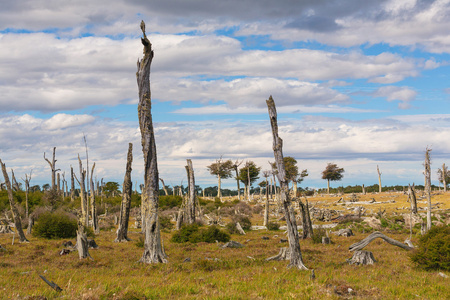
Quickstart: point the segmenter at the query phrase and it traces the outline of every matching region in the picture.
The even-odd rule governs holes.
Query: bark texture
[[[195,222],[196,215],[195,188],[195,182],[193,166],[192,161],[191,159],[187,159],[187,164],[186,168],[188,176],[188,189],[189,193],[187,198],[186,213],[186,221],[189,225]]]
[[[352,257],[346,261],[350,264],[361,265],[370,265],[376,262],[376,260],[375,260],[372,252],[366,251],[355,251]]]
[[[410,201],[411,207],[411,212],[415,214],[417,214],[418,210],[417,209],[417,201],[414,187],[414,183],[412,187],[411,186],[409,183],[408,188],[408,196]]]
[[[85,182],[86,170],[83,169],[82,162],[79,155],[78,156],[79,165],[80,171],[80,180],[77,179],[78,182],[80,186],[81,211],[80,221],[86,228],[88,225],[88,202],[86,193]]]
[[[383,192],[382,191],[381,178],[381,174],[382,174],[379,169],[379,167],[377,164],[378,182],[379,180],[379,193]]]
[[[99,234],[100,232],[99,226],[98,223],[98,218],[96,205],[95,192],[94,182],[93,177],[95,166],[95,161],[94,163],[91,170],[90,187],[90,198],[91,210],[91,214],[93,229],[95,234]]]
[[[123,186],[123,191],[119,222],[119,226],[117,232],[117,237],[115,242],[121,242],[130,240],[127,235],[128,231],[129,218],[131,205],[132,183],[131,176],[133,155],[132,154],[132,143],[129,143],[129,147],[128,149],[126,169]]]
[[[276,166],[277,166],[277,171],[278,181],[280,182],[281,198],[284,210],[285,217],[287,225],[287,230],[289,242],[290,262],[288,267],[293,267],[301,269],[308,269],[303,264],[301,251],[299,241],[299,236],[294,212],[291,206],[288,183],[284,163],[282,149],[282,140],[278,135],[277,113],[274,100],[271,95],[266,102],[268,107],[268,111],[270,119],[273,137],[273,148]]]
[[[431,149],[427,147],[425,154],[425,160],[424,164],[425,170],[424,169],[425,181],[425,191],[427,199],[427,231],[431,229],[432,224],[431,217],[431,168],[430,155]]]
[[[7,190],[10,206],[13,216],[15,226],[17,231],[19,235],[19,241],[22,242],[28,242],[23,231],[21,221],[20,215],[14,201],[13,193],[12,188],[6,168],[5,164],[0,160],[0,162],[5,182]]]
[[[156,148],[151,111],[150,71],[151,64],[154,54],[151,44],[146,35],[145,30],[145,24],[143,20],[140,25],[143,35],[141,41],[144,47],[143,50],[144,57],[137,62],[137,71],[136,75],[139,93],[139,97],[138,112],[142,146],[144,159],[144,187],[142,191],[142,223],[143,231],[145,235],[144,250],[143,256],[141,257],[140,262],[147,263],[166,263],[166,256],[162,247],[158,215],[159,185]]]
[[[302,222],[303,231],[302,238],[304,239],[308,238],[312,238],[313,234],[313,230],[309,209],[309,205],[307,200],[305,200],[305,205],[300,199],[299,202],[301,212]]]

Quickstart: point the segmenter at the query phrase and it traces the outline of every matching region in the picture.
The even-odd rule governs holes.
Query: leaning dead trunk
[[[158,215],[159,187],[156,147],[152,122],[151,107],[150,74],[150,67],[154,54],[152,50],[152,46],[145,33],[145,24],[142,20],[141,27],[143,35],[141,41],[144,47],[144,56],[142,60],[138,60],[137,64],[138,70],[136,74],[139,92],[139,99],[138,112],[142,146],[144,159],[144,187],[142,191],[142,221],[143,231],[145,235],[144,252],[140,261],[144,263],[163,263],[167,262],[165,254],[162,247]]]
[[[192,161],[191,159],[187,159],[187,164],[186,168],[188,176],[188,187],[189,195],[187,196],[186,215],[186,223],[191,224],[195,222],[195,209],[196,211],[195,202],[195,183],[194,172],[193,168]]]
[[[131,203],[132,185],[131,175],[133,155],[132,154],[132,143],[129,143],[127,158],[126,171],[124,179],[122,200],[120,214],[119,222],[119,226],[117,232],[117,237],[115,241],[116,242],[128,241],[130,240],[127,236],[129,219]]]
[[[13,216],[15,226],[17,231],[19,235],[19,241],[22,242],[28,242],[23,231],[19,212],[15,204],[12,188],[6,168],[5,164],[0,159],[0,163],[1,165],[4,178],[7,190],[10,206]]]
[[[161,181],[165,195],[166,196],[170,195],[168,193],[168,191],[166,187],[163,179],[161,178],[158,179]]]
[[[402,248],[406,250],[412,250],[413,248],[406,244],[404,244],[385,235],[380,232],[376,231],[371,234],[364,239],[359,242],[352,244],[349,248],[350,251],[357,251],[361,250],[365,247],[372,241],[377,238],[380,238],[393,245]]]
[[[278,171],[277,175],[280,183],[281,195],[282,202],[287,225],[287,230],[289,242],[290,260],[288,267],[293,267],[301,269],[308,269],[303,264],[296,221],[294,212],[291,206],[289,191],[282,151],[282,140],[278,135],[277,113],[274,100],[271,95],[267,101],[266,101],[272,129],[273,139],[273,148],[276,166]]]

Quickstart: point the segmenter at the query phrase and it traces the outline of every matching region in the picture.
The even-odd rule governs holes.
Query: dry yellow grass
[[[0,242],[8,251],[0,253],[0,299],[40,299],[37,297],[73,299],[335,299],[352,297],[359,299],[447,299],[450,294],[450,279],[439,276],[437,272],[428,272],[414,268],[405,250],[390,245],[381,240],[372,242],[366,249],[373,252],[377,263],[371,266],[355,266],[346,264],[345,260],[352,256],[347,247],[363,238],[368,234],[359,233],[349,238],[332,236],[333,245],[314,244],[309,240],[300,241],[305,264],[308,268],[315,269],[316,279],[312,282],[309,271],[286,269],[287,262],[266,262],[265,258],[277,254],[279,248],[288,245],[280,243],[280,239],[285,237],[282,231],[252,231],[243,236],[232,235],[232,239],[246,245],[240,249],[221,249],[215,244],[175,244],[170,241],[171,232],[162,234],[169,263],[157,265],[145,265],[137,263],[144,250],[135,244],[141,233],[131,230],[130,236],[134,241],[127,243],[114,243],[115,234],[111,231],[102,231],[95,239],[100,249],[90,251],[94,261],[86,260],[80,261],[76,252],[63,256],[58,255],[63,240],[46,240],[29,237],[31,243],[11,245],[12,235],[0,235]],[[400,194],[366,195],[384,201],[395,199],[396,203],[388,203],[379,206],[395,213],[400,205],[409,207],[405,197]],[[310,203],[331,208],[339,198],[335,197],[310,198]],[[59,293],[53,290],[39,278],[38,274],[43,275],[56,283],[64,290]],[[435,195],[432,201],[445,203],[440,207],[448,208],[448,201],[444,195]],[[408,234],[388,233],[392,237],[400,241],[407,239]],[[261,217],[255,216],[254,222],[258,223]],[[188,256],[192,262],[183,262]],[[417,242],[417,236],[413,236],[413,243]],[[270,238],[263,241],[263,236]]]

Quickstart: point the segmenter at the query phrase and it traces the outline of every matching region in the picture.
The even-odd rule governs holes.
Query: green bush
[[[169,217],[163,216],[162,215],[159,219],[160,223],[160,226],[162,230],[169,230],[173,229],[174,225],[171,221]]]
[[[314,244],[321,244],[322,242],[322,237],[326,237],[326,229],[325,229],[321,226],[313,230],[312,240]]]
[[[198,223],[194,223],[189,225],[184,225],[176,232],[172,235],[171,242],[182,243],[188,242],[195,243],[201,242],[214,243],[216,240],[220,242],[228,242],[230,239],[230,235],[222,230],[221,230],[215,226],[210,226],[207,228],[202,228]]]
[[[78,227],[76,220],[63,213],[53,213],[48,212],[41,214],[37,220],[35,225],[32,230],[33,236],[45,238],[49,239],[64,238],[71,238],[76,237],[76,231]]]
[[[159,208],[162,210],[168,209],[176,207],[180,207],[182,203],[182,197],[180,196],[169,195],[167,196],[160,196],[159,199]]]
[[[434,226],[427,233],[420,238],[418,248],[413,251],[410,255],[411,260],[420,268],[427,270],[435,270],[433,269],[450,271],[450,226]]]
[[[268,222],[267,225],[267,229],[273,231],[279,230],[280,225],[278,223],[272,222]]]
[[[232,221],[227,224],[226,227],[227,231],[231,234],[238,234],[239,232],[237,231],[236,224],[238,221],[241,226],[243,230],[247,231],[251,230],[251,226],[252,226],[250,219],[248,217],[241,215],[235,215],[232,220]]]

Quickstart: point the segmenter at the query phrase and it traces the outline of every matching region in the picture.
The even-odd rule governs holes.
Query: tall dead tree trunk
[[[362,194],[365,195],[366,195],[365,186],[366,185],[362,184]]]
[[[74,175],[73,168],[71,165],[71,186],[70,195],[72,203],[74,201],[75,193],[75,188]]]
[[[18,191],[20,191],[20,187],[15,177],[14,172],[11,168],[12,180],[12,184],[13,190]]]
[[[194,223],[196,215],[195,214],[196,209],[195,204],[195,184],[194,171],[192,161],[191,159],[187,159],[187,166],[186,166],[188,177],[188,187],[189,195],[187,196],[186,215],[187,223],[190,224]]]
[[[100,232],[99,226],[98,223],[98,218],[96,205],[95,194],[94,182],[93,177],[95,166],[95,161],[94,163],[91,170],[90,187],[90,202],[91,210],[90,208],[92,221],[93,229],[95,234],[99,234]]]
[[[138,112],[142,146],[144,159],[144,188],[142,192],[142,221],[143,231],[145,235],[144,252],[140,261],[144,263],[163,263],[167,262],[165,253],[162,246],[159,221],[158,217],[159,185],[156,148],[151,111],[150,69],[151,64],[154,54],[152,46],[145,33],[145,24],[142,20],[141,27],[143,35],[141,41],[144,47],[143,51],[144,55],[143,60],[138,60],[137,65],[138,70],[136,74],[139,93],[139,99]]]
[[[12,187],[8,176],[5,164],[0,159],[0,163],[1,165],[4,178],[7,190],[10,206],[13,216],[15,226],[17,231],[19,235],[19,241],[22,242],[28,242],[23,231],[21,221],[20,215],[16,206],[15,203],[13,195]]]
[[[57,191],[59,195],[61,192],[61,186],[60,177],[60,173],[57,173]]]
[[[283,157],[282,148],[283,144],[282,140],[278,135],[277,113],[274,100],[271,95],[266,101],[272,129],[273,139],[273,148],[275,160],[278,172],[278,179],[280,183],[281,195],[287,227],[290,253],[290,262],[288,267],[294,267],[300,269],[307,269],[302,260],[302,256],[299,241],[299,236],[294,212],[291,206],[288,184]]]
[[[379,167],[377,164],[378,182],[379,180],[379,193],[383,192],[382,191],[381,178],[381,174],[382,174],[379,169]]]
[[[29,176],[27,175],[29,174],[25,174],[25,180],[23,179],[25,187],[25,216],[28,220],[29,216],[29,206],[28,197],[30,185],[30,183],[32,175],[32,171],[31,169]]]
[[[235,169],[236,176],[235,176],[237,183],[238,199],[240,201],[241,201],[240,184],[240,180],[238,178],[238,167],[242,164],[242,160],[240,163],[239,160],[236,160],[235,164],[233,166],[234,171]]]
[[[54,146],[53,151],[52,161],[51,161],[45,157],[45,151],[44,154],[44,158],[48,163],[51,169],[51,181],[52,179],[51,185],[53,190],[57,189],[56,188],[56,172],[59,171],[60,171],[60,169],[56,169],[56,162],[57,160],[55,159],[56,147],[55,148]]]
[[[445,165],[445,163],[443,163],[442,170],[442,179],[444,190],[444,192],[447,192],[447,185],[446,181],[447,169]]]
[[[122,201],[121,206],[119,222],[119,226],[117,232],[117,237],[115,242],[121,242],[130,240],[127,235],[131,203],[132,185],[131,175],[132,167],[132,162],[133,158],[132,149],[133,144],[129,143],[127,158],[126,170],[123,185]]]
[[[80,190],[81,208],[81,213],[80,220],[81,224],[85,227],[88,227],[88,210],[87,212],[88,203],[85,186],[85,182],[86,170],[83,169],[82,162],[79,155],[78,156],[80,172],[80,181],[75,175],[75,178],[80,186]]]
[[[425,190],[427,198],[428,209],[427,210],[427,231],[431,229],[432,224],[431,219],[431,168],[430,155],[431,149],[427,147],[426,149],[424,166],[425,168],[424,172],[426,185],[425,186]]]

